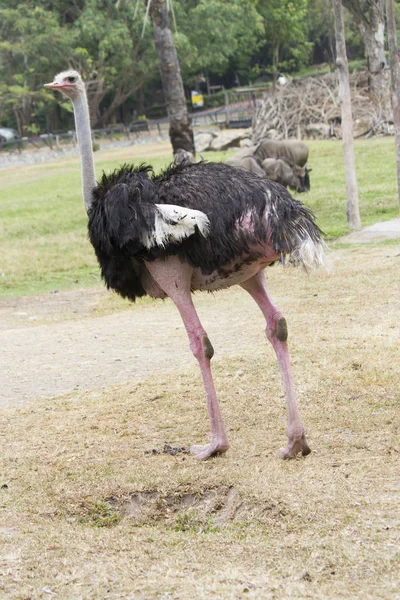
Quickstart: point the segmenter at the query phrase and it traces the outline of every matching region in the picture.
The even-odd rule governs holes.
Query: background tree
[[[14,2],[14,7],[3,8],[9,0],[0,0],[0,113],[9,116],[4,124],[15,124],[20,134],[35,133],[41,129],[54,130],[59,122],[60,105],[48,94],[41,89],[41,84],[53,77],[56,72],[70,67],[79,69],[87,83],[90,110],[93,126],[102,126],[112,122],[119,108],[139,89],[148,81],[157,77],[156,56],[150,31],[141,39],[142,21],[132,5],[125,6],[123,11],[119,11],[111,0],[83,0],[74,2],[42,0],[42,6],[27,0],[23,2]],[[65,102],[61,106],[72,118],[69,103]],[[140,5],[142,16],[145,9]]]
[[[343,145],[346,179],[346,194],[347,198],[346,209],[346,213],[349,226],[352,229],[359,229],[361,226],[358,203],[358,190],[355,163],[353,133],[353,126],[348,66],[345,41],[344,24],[341,0],[333,0],[336,44],[336,62],[339,78],[339,91],[341,102],[342,128],[342,141]]]
[[[84,7],[72,25],[73,46],[69,61],[70,65],[80,71],[87,84],[87,90],[91,121],[94,126],[104,126],[112,121],[118,108],[142,86],[144,82],[150,78],[156,66],[156,56],[152,49],[151,34],[141,37],[142,21],[140,17],[144,17],[144,9],[138,14],[132,3],[124,3],[120,10],[116,4],[107,0],[86,0]]]
[[[398,201],[400,207],[400,71],[396,27],[396,18],[395,5],[393,0],[386,0],[387,22],[388,38],[390,57],[391,79],[392,103],[395,132],[395,139],[397,168],[398,194]]]
[[[386,112],[388,108],[386,91],[387,87],[387,81],[385,71],[387,65],[385,53],[384,40],[385,25],[384,18],[384,0],[342,0],[343,5],[348,9],[361,32],[365,47],[365,51],[370,78],[370,87],[376,103],[381,104]]]
[[[40,129],[39,123],[34,122],[39,112],[51,103],[53,99],[48,99],[41,88],[43,74],[49,71],[56,71],[63,63],[63,56],[67,53],[70,42],[69,36],[62,31],[55,16],[50,12],[39,6],[33,8],[23,4],[17,4],[13,7],[4,8],[4,4],[0,8],[0,110],[13,114],[16,127],[20,136],[37,133]]]
[[[272,68],[273,84],[275,86],[280,69],[288,69],[299,68],[307,63],[312,49],[312,44],[308,39],[308,25],[307,16],[309,5],[309,0],[256,0],[256,6],[264,21],[265,36],[268,41],[267,48],[270,47]]]
[[[137,113],[157,118],[165,115],[165,98],[162,92],[161,77],[152,28],[147,26],[142,38],[142,30],[146,4],[140,0],[0,0],[0,125],[17,128],[21,135],[69,129],[74,125],[69,103],[58,104],[50,94],[43,94],[41,82],[50,80],[56,72],[73,66],[81,71],[86,80],[93,126],[100,127],[115,122],[129,123]],[[333,16],[331,6],[324,0],[167,0],[174,9],[173,38],[180,62],[181,75],[188,106],[190,99],[189,91],[197,80],[230,87],[249,84],[269,82],[272,73],[275,81],[279,71],[298,73],[299,69],[325,61],[333,65]],[[356,27],[353,14],[346,10],[345,17],[348,58],[361,59],[364,49],[360,29]],[[369,23],[378,0],[343,0],[359,7],[357,14]],[[216,96],[205,96],[207,107],[224,101]]]
[[[335,47],[335,40],[333,10],[332,4],[324,0],[309,0],[309,4],[307,16],[308,40],[313,43],[311,58],[311,63],[316,64],[327,62],[334,71],[336,54]],[[348,59],[358,59],[364,57],[364,45],[360,31],[349,12],[345,11],[343,15],[346,35],[346,46]]]
[[[197,75],[201,74],[209,76],[222,76],[232,71],[237,76],[244,79],[246,83],[257,74],[252,67],[252,58],[262,43],[265,36],[263,19],[256,9],[252,0],[231,0],[227,2],[220,0],[200,0],[196,2],[192,0],[180,0],[174,3],[177,27],[174,37],[180,60],[182,76],[186,82],[191,83]]]
[[[169,132],[174,155],[181,149],[195,154],[194,140],[193,133],[188,114],[179,63],[170,25],[167,6],[164,0],[145,0],[146,4],[150,3],[149,10],[153,26],[155,42],[158,56],[162,82],[170,125]]]

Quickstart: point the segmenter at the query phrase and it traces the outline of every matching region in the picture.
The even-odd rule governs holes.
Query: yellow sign
[[[191,96],[192,106],[197,108],[198,107],[203,107],[204,105],[204,101],[203,94],[200,92],[193,90],[191,92]]]

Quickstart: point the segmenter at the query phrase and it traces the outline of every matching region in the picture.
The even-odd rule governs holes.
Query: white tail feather
[[[150,248],[155,246],[164,247],[170,243],[178,243],[184,239],[194,234],[197,227],[201,235],[208,237],[210,223],[206,214],[200,211],[186,208],[178,205],[160,204],[156,204],[158,211],[155,218],[154,230],[143,232],[142,241],[146,248]]]
[[[304,237],[304,231],[302,237],[296,250],[291,253],[289,263],[303,266],[308,271],[319,267],[325,265],[325,254],[326,244],[321,240],[316,242],[309,236]]]

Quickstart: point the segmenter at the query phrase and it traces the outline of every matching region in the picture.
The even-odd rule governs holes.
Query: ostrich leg
[[[210,362],[214,352],[212,346],[200,321],[192,301],[190,290],[190,285],[192,270],[190,266],[182,263],[175,257],[171,257],[166,260],[155,261],[147,264],[147,268],[157,283],[171,299],[178,309],[188,335],[192,353],[198,361],[201,371],[207,402],[207,406],[211,430],[211,442],[204,446],[194,446],[190,448],[196,459],[201,460],[228,451],[229,445],[222,418],[213,381]]]
[[[260,271],[254,276],[240,285],[253,297],[253,298],[261,310],[266,320],[266,334],[276,353],[285,390],[288,414],[287,429],[288,443],[286,447],[279,450],[279,456],[282,458],[293,458],[300,452],[305,456],[311,452],[306,440],[304,427],[301,420],[297,404],[291,372],[289,354],[287,341],[287,326],[285,318],[274,305],[268,293],[265,280],[264,272]]]

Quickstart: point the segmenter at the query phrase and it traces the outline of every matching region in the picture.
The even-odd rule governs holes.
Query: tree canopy
[[[151,23],[144,28],[146,3],[136,0],[0,0],[0,126],[15,127],[21,136],[71,127],[72,119],[69,102],[60,104],[42,88],[42,84],[52,79],[55,73],[68,68],[78,69],[86,80],[93,126],[103,126],[114,121],[130,122],[135,114],[164,103]],[[170,0],[172,26],[184,84],[187,92],[202,80],[227,87],[269,81],[281,71],[287,74],[317,62],[333,61],[331,12],[325,0]],[[362,58],[363,48],[361,34],[356,25],[349,29],[353,52],[357,58]]]

